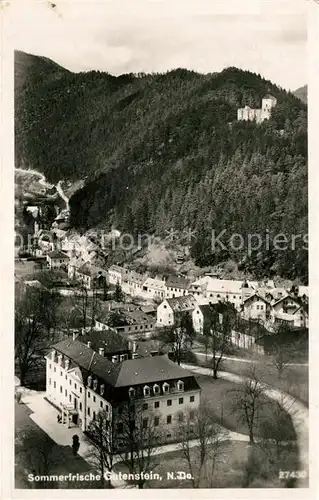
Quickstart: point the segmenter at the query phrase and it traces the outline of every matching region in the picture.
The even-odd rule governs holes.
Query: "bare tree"
[[[19,462],[25,470],[37,476],[44,476],[52,474],[54,472],[54,468],[57,464],[57,458],[55,457],[54,450],[55,444],[49,436],[44,433],[40,438],[37,431],[33,429],[29,429],[24,432],[20,432],[18,438],[16,439],[15,452]],[[52,488],[52,483],[45,481],[36,481],[34,483],[37,488]]]
[[[160,329],[157,334],[159,337],[162,347],[169,347],[173,355],[174,360],[179,366],[181,362],[186,353],[189,352],[195,338],[195,334],[192,323],[191,317],[188,313],[179,315],[175,322],[174,326],[165,327]]]
[[[232,408],[233,412],[237,415],[238,421],[246,424],[249,434],[250,443],[255,443],[255,428],[259,419],[261,410],[268,402],[264,396],[262,383],[257,373],[256,367],[252,366],[248,371],[246,379],[243,384],[239,385],[237,389],[232,389],[229,391],[234,397]]]
[[[88,430],[90,436],[94,447],[94,458],[97,465],[97,468],[101,476],[101,486],[104,487],[105,481],[104,476],[105,472],[112,472],[114,464],[114,456],[116,451],[114,429],[114,424],[110,420],[109,413],[104,409],[97,414],[96,419],[91,421]],[[107,484],[108,488],[111,488],[111,480],[107,480]]]
[[[156,418],[152,413],[143,411],[143,402],[136,400],[131,400],[123,406],[121,415],[117,420],[117,444],[122,462],[126,465],[130,474],[134,477],[133,482],[137,485],[139,489],[143,489],[146,482],[145,474],[150,473],[159,463],[155,452],[162,442],[162,434],[161,427],[157,423]]]
[[[189,409],[186,414],[186,418],[181,419],[177,429],[177,433],[183,457],[187,464],[192,478],[192,488],[211,487],[216,467],[223,457],[223,453],[224,445],[228,435],[228,431],[218,424],[213,410],[207,402],[203,401],[198,409],[194,410]]]
[[[44,326],[46,310],[45,304],[42,293],[34,290],[25,293],[23,297],[17,300],[15,306],[15,357],[18,365],[20,381],[21,386],[25,385],[26,377],[29,371],[39,365],[43,360],[44,350],[50,341],[48,333],[49,329]]]
[[[80,287],[80,306],[81,314],[82,328],[85,330],[87,326],[89,301],[88,298],[88,291],[86,287],[82,284]]]
[[[218,379],[218,372],[222,364],[222,360],[230,344],[231,333],[235,320],[235,312],[231,304],[216,304],[210,306],[209,310],[205,312],[203,329],[203,333],[199,340],[205,346],[206,360],[209,352],[211,356],[211,366],[213,373],[213,378]]]

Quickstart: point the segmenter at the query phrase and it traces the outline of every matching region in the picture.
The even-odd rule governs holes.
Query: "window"
[[[56,367],[54,367],[54,372],[56,372]]]
[[[71,402],[72,401],[71,394],[69,396],[69,402]]]
[[[78,384],[74,383],[74,388],[77,389],[77,385]]]
[[[96,396],[93,395],[93,402],[96,402]]]
[[[259,305],[256,306],[257,310],[259,310]]]
[[[144,409],[142,410],[147,410],[148,408],[148,404],[146,403],[144,403],[142,408]]]
[[[195,396],[190,396],[190,402],[194,402],[195,398]]]
[[[79,406],[79,410],[82,411],[82,404],[80,401]]]
[[[65,380],[67,380],[67,375],[65,375]]]
[[[90,398],[90,395],[91,397],[89,390],[88,392],[88,398]]]
[[[49,385],[51,385],[51,377],[49,380]]]
[[[260,309],[263,310],[264,308],[263,304],[262,306],[261,304]]]
[[[159,394],[160,392],[160,388],[158,384],[154,384],[153,386],[153,390],[154,394]]]
[[[49,369],[51,369],[51,364],[49,364]]]
[[[143,391],[145,397],[149,397],[150,395],[150,390],[149,386],[144,386]]]
[[[100,401],[100,408],[103,408],[103,403],[104,402]]]
[[[60,376],[62,376],[62,371],[60,371]]]
[[[97,412],[93,411],[93,420],[97,419],[96,418],[96,413]]]
[[[184,382],[180,380],[177,382],[177,387],[178,391],[183,391],[184,389]]]
[[[69,385],[72,385],[72,382],[70,378],[69,383]]]
[[[160,405],[159,401],[156,401],[154,405],[156,407],[154,408],[159,408],[160,406]]]
[[[167,406],[172,406],[172,400],[170,399],[168,400],[167,401]]]
[[[67,397],[67,390],[65,388],[65,397]]]
[[[107,404],[106,406],[105,404],[105,411],[108,412],[108,408],[109,409]]]
[[[143,418],[142,424],[142,428],[145,429],[147,428],[148,424],[148,420],[146,417],[144,420]]]
[[[168,415],[167,418],[167,424],[171,424],[172,420],[172,416],[170,415]]]
[[[165,382],[163,385],[163,391],[164,393],[168,393],[169,391],[169,384]]]
[[[183,404],[184,400],[183,398],[179,398],[179,404]]]
[[[130,388],[128,392],[129,392],[129,397],[134,397],[135,395],[135,389],[134,388]]]
[[[90,407],[88,407],[87,409],[87,413],[90,417]]]
[[[54,388],[56,388],[56,382],[54,380]]]
[[[82,387],[80,387],[80,393],[82,393]]]

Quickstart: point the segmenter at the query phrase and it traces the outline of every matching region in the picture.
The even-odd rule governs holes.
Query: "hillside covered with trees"
[[[33,66],[16,92],[16,166],[25,165],[43,172],[49,181],[85,179],[86,183],[70,200],[72,226],[82,231],[92,228],[109,229],[111,225],[128,232],[163,235],[172,228],[180,232],[188,228],[197,232],[190,251],[199,265],[210,265],[230,256],[257,276],[277,274],[293,279],[298,278],[307,281],[307,252],[300,237],[288,250],[277,250],[266,244],[258,251],[249,256],[246,250],[211,252],[211,231],[219,232],[225,230],[224,243],[235,232],[246,238],[249,233],[268,234],[271,241],[276,234],[283,233],[290,243],[292,235],[306,235],[308,230],[307,171],[307,106],[301,100],[258,75],[229,67],[220,73],[200,74],[180,68],[163,74],[128,74],[117,77],[97,71],[74,74],[39,57],[38,69]],[[237,108],[247,105],[260,108],[263,95],[273,94],[279,100],[270,120],[260,125],[237,121]]]

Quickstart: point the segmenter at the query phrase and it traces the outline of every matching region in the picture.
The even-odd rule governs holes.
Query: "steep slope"
[[[306,107],[299,99],[253,73],[230,67],[220,73],[204,75],[181,69],[162,74],[114,77],[106,73],[95,72],[72,74],[57,67],[49,70],[38,79],[28,78],[18,96],[23,104],[16,133],[17,149],[25,163],[43,172],[52,183],[62,179],[85,179],[87,184],[70,199],[72,225],[83,230],[94,227],[108,229],[112,223],[124,231],[165,235],[172,227],[181,233],[189,227],[197,233],[192,242],[192,254],[201,265],[209,264],[229,256],[260,274],[278,272],[286,276],[306,278],[307,273],[306,253],[302,248],[279,251],[275,248],[262,248],[250,256],[246,247],[236,250],[211,249],[211,231],[227,231],[228,238],[234,233],[240,233],[247,240],[248,234],[258,232],[264,237],[268,229],[274,235],[284,232],[287,238],[307,232],[307,124]],[[272,93],[279,100],[270,121],[257,126],[253,123],[237,122],[237,108],[246,105],[260,108],[262,96]]]
[[[294,95],[298,98],[303,102],[307,104],[308,96],[308,86],[306,85],[294,91]]]

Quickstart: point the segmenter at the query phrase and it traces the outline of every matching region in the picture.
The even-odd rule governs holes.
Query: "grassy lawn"
[[[14,271],[16,279],[25,279],[29,277],[33,280],[33,274],[39,270],[39,266],[33,261],[15,261],[15,267]]]
[[[36,425],[30,417],[30,410],[23,404],[16,404],[15,405],[15,487],[21,489],[26,489],[34,487],[34,483],[28,481],[28,474],[33,472],[38,474],[44,459],[47,459],[49,465],[48,470],[48,474],[64,474],[91,471],[91,466],[79,456],[73,456],[71,446],[61,446],[57,444],[48,437],[41,428]],[[24,449],[23,438],[23,433],[30,433],[34,439],[34,446],[28,449],[27,456],[22,450]],[[61,487],[57,481],[50,484],[50,488],[57,488]],[[45,448],[48,454],[42,452]],[[46,442],[45,447],[40,444]],[[85,483],[82,487],[86,487]]]
[[[227,441],[222,447],[212,475],[212,462],[209,458],[206,467],[206,471],[202,474],[199,487],[204,488],[235,488],[248,487],[263,488],[286,487],[285,483],[279,479],[278,470],[298,470],[298,461],[296,449],[284,450],[279,458],[273,458],[276,454],[274,449],[263,450],[259,445],[251,446],[239,441]],[[180,471],[189,475],[190,471],[188,465],[180,450],[155,456],[156,464],[152,472],[158,473],[161,479],[154,479],[147,482],[144,488],[176,488],[180,489],[193,487],[191,479],[171,479],[167,477],[168,473],[176,473]],[[199,468],[197,466],[199,454],[198,449],[194,448],[190,451],[194,477],[197,481]],[[122,463],[115,466],[115,471],[128,472]],[[253,464],[250,469],[246,470],[248,459]]]
[[[214,380],[211,376],[202,375],[196,376],[197,380],[202,389],[202,397],[209,401],[215,412],[216,417],[221,424],[230,430],[245,434],[248,434],[248,430],[245,422],[240,422],[232,407],[234,401],[235,395],[232,391],[238,389],[241,385],[221,379]],[[258,419],[255,431],[256,436],[260,435],[260,426],[262,422],[273,414],[275,406],[275,402],[263,396],[263,405],[258,416]],[[296,436],[290,416],[286,413],[286,420],[287,435],[289,435],[292,440],[296,439]]]
[[[308,372],[308,365],[300,366],[287,366],[284,370],[282,380],[280,380],[276,367],[268,361],[268,363],[258,363],[257,368],[257,372],[262,381],[272,386],[281,388],[308,406],[309,400],[308,387],[309,389]],[[241,375],[247,375],[248,363],[231,360],[224,360],[221,369],[227,371]]]

